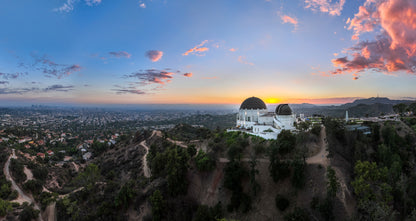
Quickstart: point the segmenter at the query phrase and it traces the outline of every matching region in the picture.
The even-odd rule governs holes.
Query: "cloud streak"
[[[66,86],[58,84],[54,85],[52,85],[48,87],[44,88],[35,87],[21,88],[0,88],[0,94],[17,94],[21,95],[29,93],[36,93],[59,92],[68,92],[74,90],[75,87],[71,85]]]
[[[205,40],[203,41],[198,45],[188,50],[184,53],[181,55],[186,56],[190,54],[193,55],[202,56],[206,55],[202,52],[205,52],[209,50],[209,48],[208,47],[204,47],[204,46],[208,41],[209,40]]]
[[[239,56],[237,60],[239,61],[237,62],[241,62],[240,63],[252,66],[255,64],[251,62],[248,62],[245,56]]]
[[[19,78],[21,76],[29,74],[26,72],[22,72],[8,73],[4,73],[0,72],[0,77],[6,80],[15,79]]]
[[[64,13],[68,13],[74,10],[75,6],[80,0],[66,0],[66,2],[60,7],[53,9],[53,11],[58,12]],[[89,6],[95,6],[99,5],[102,1],[103,0],[84,0],[85,4]]]
[[[281,15],[281,19],[283,24],[288,23],[292,24],[293,25],[294,25],[295,30],[297,29],[298,25],[298,21],[296,17],[291,17],[287,15]]]
[[[162,51],[154,50],[150,50],[145,53],[145,56],[153,62],[157,62],[158,61],[162,58],[163,54],[163,52]]]
[[[31,66],[36,70],[41,71],[47,77],[55,77],[59,79],[63,77],[68,76],[74,73],[75,72],[79,72],[82,68],[80,65],[76,64],[69,64],[71,65],[63,64],[58,64],[48,58],[44,55],[45,56],[40,57],[34,54],[32,54],[32,58],[33,57],[35,61],[33,65]]]
[[[42,89],[42,91],[46,92],[50,91],[54,91],[67,92],[73,90],[74,90],[74,86],[70,85],[66,86],[58,84],[54,84],[56,85],[52,85],[46,88]]]
[[[305,8],[311,9],[313,11],[318,11],[322,12],[327,13],[333,16],[337,15],[337,16],[341,15],[342,10],[346,0],[339,0],[338,2],[332,3],[332,0],[305,0]]]
[[[135,94],[139,95],[148,94],[145,91],[137,89],[136,88],[132,86],[126,87],[118,85],[115,85],[113,86],[117,88],[111,90],[116,92],[116,94]]]
[[[147,70],[132,73],[124,76],[127,78],[137,78],[141,84],[145,85],[152,84],[162,84],[162,85],[170,82],[173,78],[174,72],[170,72],[166,70],[149,69]]]
[[[120,51],[116,52],[109,52],[110,55],[117,58],[123,58],[121,57],[126,58],[130,58],[131,56],[131,54],[127,52],[123,51]]]
[[[333,65],[338,68],[331,73],[338,74],[350,73],[355,74],[354,79],[358,79],[358,74],[367,70],[373,70],[388,73],[403,71],[412,74],[416,74],[416,2],[412,0],[383,0],[379,1],[367,0],[364,5],[359,7],[359,11],[352,19],[348,19],[347,24],[349,24],[348,29],[353,31],[352,39],[357,40],[356,45],[345,50],[348,52],[347,56],[337,58],[332,60]],[[374,40],[366,41],[359,41],[359,36],[364,33],[369,32],[375,32],[379,33]]]

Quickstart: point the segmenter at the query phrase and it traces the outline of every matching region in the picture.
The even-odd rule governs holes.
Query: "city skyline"
[[[378,0],[354,1],[306,0],[290,1],[276,0],[210,1],[128,0],[119,2],[102,0],[11,1],[4,0],[0,12],[0,23],[3,28],[0,37],[0,102],[6,104],[238,104],[247,97],[256,96],[268,103],[292,103],[337,104],[351,102],[355,99],[380,96],[395,99],[415,99],[416,69],[416,3],[411,0]]]

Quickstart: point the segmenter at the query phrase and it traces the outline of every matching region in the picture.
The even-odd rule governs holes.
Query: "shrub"
[[[199,171],[212,171],[215,167],[215,161],[211,156],[207,155],[204,151],[200,150],[197,155],[195,159],[196,161],[196,166]]]
[[[290,202],[287,198],[283,196],[278,194],[275,199],[276,207],[281,211],[283,211],[289,207],[290,203]]]
[[[287,221],[309,221],[310,219],[308,211],[302,208],[296,207],[295,207],[294,211],[285,215],[284,219]]]

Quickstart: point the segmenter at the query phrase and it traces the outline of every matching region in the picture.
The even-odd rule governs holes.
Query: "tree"
[[[187,149],[188,155],[192,158],[197,152],[197,151],[194,144],[190,144],[192,145],[189,145]]]
[[[25,202],[23,205],[23,209],[19,216],[19,220],[22,221],[30,221],[37,218],[39,215],[40,211],[33,208],[33,205],[27,205],[29,204]]]
[[[285,154],[291,151],[295,148],[296,144],[296,136],[293,134],[292,134],[290,130],[282,130],[277,137],[277,144],[279,151],[280,154]]]
[[[292,185],[297,188],[301,188],[304,186],[305,182],[305,172],[304,172],[306,165],[305,160],[298,156],[292,163],[293,169]]]
[[[327,195],[332,198],[334,198],[340,187],[340,185],[336,176],[335,170],[330,166],[328,166],[327,169],[327,175],[326,173],[327,181]]]
[[[12,211],[12,207],[11,203],[0,198],[0,217],[2,217],[6,216],[8,212]]]
[[[257,161],[254,155],[253,155],[251,160],[250,161],[250,170],[249,174],[250,178],[250,184],[253,196],[256,196],[258,191],[259,191],[260,187],[259,183],[256,181],[255,176],[260,172],[256,169]]]
[[[407,108],[407,105],[403,103],[399,103],[401,104],[397,104],[393,106],[393,109],[396,113],[401,114],[405,112]]]
[[[212,157],[208,155],[202,150],[200,150],[195,158],[195,161],[197,169],[204,172],[211,171],[215,168],[215,161]]]
[[[276,207],[281,211],[287,210],[285,209],[288,208],[290,204],[290,201],[285,197],[279,194],[278,194],[275,199]]]
[[[131,182],[130,182],[122,186],[119,192],[115,199],[115,206],[118,207],[126,208],[129,206],[130,202],[136,194],[133,188],[134,184]]]
[[[387,183],[388,173],[388,169],[385,167],[379,168],[375,162],[361,161],[357,161],[357,162],[354,168],[354,172],[356,176],[352,183],[354,191],[358,197],[361,204],[365,203],[371,200],[372,201],[382,202],[386,204],[390,202],[393,198],[392,193],[392,187]]]
[[[75,180],[81,185],[83,186],[91,184],[93,185],[94,184],[101,178],[100,170],[96,164],[91,163],[85,168],[84,172],[80,173],[76,178]]]
[[[284,219],[287,221],[309,221],[310,219],[308,211],[304,209],[299,207],[295,207],[294,211],[285,215]]]
[[[161,193],[159,190],[156,190],[150,197],[150,203],[152,207],[152,219],[153,221],[157,221],[162,220],[162,217],[164,212],[165,202]]]

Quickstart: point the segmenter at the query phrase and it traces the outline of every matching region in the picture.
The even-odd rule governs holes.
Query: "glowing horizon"
[[[353,99],[380,96],[394,99],[415,98],[416,72],[416,33],[414,33],[416,5],[413,0],[364,0],[359,3],[353,1],[301,0],[285,2],[271,0],[259,1],[242,0],[235,4],[214,0],[209,2],[199,1],[113,1],[104,0],[91,4],[86,0],[60,0],[54,1],[41,0],[32,2],[9,1],[0,8],[0,23],[4,31],[0,39],[0,103],[21,103],[132,104],[239,104],[247,97],[256,96],[268,103],[340,104],[349,102]]]

